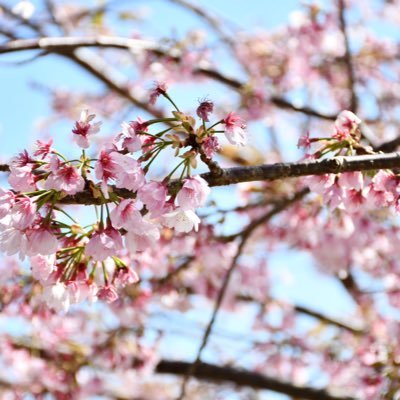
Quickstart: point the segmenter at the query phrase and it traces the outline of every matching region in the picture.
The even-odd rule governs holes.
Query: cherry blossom
[[[208,136],[203,140],[202,144],[202,148],[206,156],[210,159],[220,150],[220,145],[217,137],[215,136]]]
[[[152,105],[154,105],[160,95],[165,95],[168,89],[166,83],[162,82],[156,82],[154,86],[150,93],[149,103]]]
[[[48,279],[50,275],[55,269],[55,265],[56,257],[54,253],[46,256],[41,255],[37,255],[30,257],[30,261],[32,270],[32,276],[36,279],[42,282],[40,283],[45,283]]]
[[[26,253],[29,255],[51,255],[55,253],[58,247],[58,242],[56,236],[46,228],[35,228],[27,231],[27,246]]]
[[[97,293],[97,297],[102,300],[104,300],[108,303],[112,303],[118,299],[118,295],[115,289],[112,285],[106,285],[103,287],[99,288],[98,292]]]
[[[182,187],[179,192],[177,196],[177,201],[179,205],[182,210],[193,210],[203,206],[210,192],[210,189],[206,181],[202,178],[198,176],[193,177],[185,179]]]
[[[335,132],[333,136],[334,137],[341,141],[347,139],[351,135],[355,133],[361,123],[361,121],[355,114],[347,110],[343,110],[338,116],[335,122]]]
[[[212,102],[208,100],[204,100],[202,101],[201,101],[196,111],[197,116],[202,119],[206,122],[209,122],[209,115],[213,112],[214,106],[213,102]]]
[[[182,232],[186,233],[192,231],[192,230],[197,231],[200,223],[200,218],[191,210],[185,210],[178,208],[178,209],[163,216],[163,222],[166,226],[170,228],[174,228],[178,232]]]
[[[151,212],[152,216],[156,217],[162,215],[163,211],[164,213],[165,204],[167,200],[168,192],[167,188],[165,184],[161,182],[151,181],[142,186],[139,191],[138,194],[139,199],[145,204],[147,209]]]
[[[232,112],[222,121],[225,125],[225,135],[229,142],[234,145],[238,145],[242,146],[246,144],[246,139],[245,126],[242,119],[238,115]]]
[[[69,165],[65,165],[58,168],[56,172],[52,172],[46,181],[45,186],[46,189],[53,189],[58,191],[62,191],[70,195],[74,195],[80,192],[84,189],[85,184],[84,180],[75,167]]]
[[[13,226],[17,228],[22,230],[32,225],[33,221],[35,220],[37,208],[35,202],[31,198],[26,197],[19,199],[12,208],[11,215],[11,222]]]
[[[120,233],[115,229],[110,227],[100,231],[94,233],[87,244],[85,249],[85,253],[88,257],[92,257],[94,261],[103,261],[107,258],[115,255],[118,250],[121,250],[123,246],[122,239]]]
[[[123,147],[127,149],[130,152],[136,152],[142,148],[142,137],[136,131],[147,131],[147,125],[139,117],[138,120],[130,122],[129,124],[125,122],[122,123],[122,134],[124,139],[122,143]]]
[[[62,54],[88,74],[88,84],[102,83],[86,94],[83,80],[73,91],[66,80],[62,89],[41,75],[40,86],[50,99],[50,111],[35,124],[41,139],[11,160],[4,154],[1,169],[4,178],[0,192],[0,249],[6,256],[0,266],[0,302],[1,306],[0,363],[7,366],[0,378],[2,398],[109,398],[177,399],[180,389],[184,398],[247,398],[258,394],[253,387],[240,388],[241,376],[269,383],[289,397],[395,399],[400,396],[399,306],[400,182],[397,160],[399,83],[398,40],[391,32],[400,18],[395,2],[339,1],[329,4],[303,3],[275,28],[238,29],[218,18],[204,5],[179,4],[176,21],[183,15],[194,29],[179,29],[173,38],[144,26],[152,15],[142,19],[141,9],[124,10],[61,2],[37,3],[40,14],[34,19],[18,6],[1,5],[0,24],[6,27],[0,54],[30,50],[33,59],[44,54]],[[201,383],[213,368],[224,385]],[[61,126],[67,120],[72,128],[69,138],[79,146],[70,146]],[[177,365],[190,372],[183,381],[175,372]],[[177,342],[186,344],[171,359],[171,350]],[[30,113],[15,112],[9,118],[29,118]],[[195,358],[211,364],[205,369],[200,362],[187,369]],[[101,115],[105,123],[99,136],[100,125],[94,114]],[[311,290],[318,303],[303,299]],[[145,89],[153,79],[159,80],[150,91]],[[253,130],[247,139],[246,123]],[[185,350],[193,345],[194,357]],[[385,37],[376,27],[385,26]],[[75,123],[76,112],[85,108]],[[18,97],[24,111],[24,96]],[[155,105],[161,95],[164,104]]]
[[[67,312],[70,306],[70,299],[68,291],[64,283],[58,282],[56,284],[47,286],[44,287],[43,296],[43,300],[47,303],[49,307],[53,308],[58,311],[62,311]]]
[[[140,210],[142,208],[141,204],[134,200],[128,199],[124,199],[111,211],[110,216],[111,221],[113,226],[118,229],[123,228],[127,230],[131,230],[134,229],[141,224],[142,218]]]
[[[86,109],[81,112],[79,121],[77,121],[73,130],[72,131],[73,135],[73,139],[78,145],[80,147],[84,149],[88,148],[90,144],[89,140],[91,136],[99,132],[102,123],[100,122],[92,123],[96,116],[93,114],[89,114],[89,111]]]
[[[35,177],[32,172],[32,166],[28,165],[23,166],[10,166],[10,174],[8,178],[9,183],[14,190],[22,192],[28,192],[36,190],[36,182]]]

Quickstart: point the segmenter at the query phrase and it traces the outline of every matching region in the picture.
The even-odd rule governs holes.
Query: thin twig
[[[215,17],[203,8],[195,4],[191,3],[186,0],[168,0],[171,2],[179,5],[189,10],[205,21],[216,33],[229,47],[234,47],[234,41],[232,36],[226,34],[222,28],[221,23],[221,17]]]
[[[195,359],[191,366],[187,371],[182,382],[180,395],[179,395],[178,400],[183,400],[186,393],[186,388],[191,376],[196,372],[196,370],[200,363],[202,353],[208,342],[209,337],[218,314],[232,275],[237,266],[237,262],[248,240],[255,229],[289,206],[303,197],[309,192],[306,190],[302,190],[290,198],[285,200],[259,218],[249,224],[240,234],[240,241],[236,252],[227,271],[217,296],[211,318],[204,333],[201,344],[199,348]]]
[[[122,49],[130,51],[135,50],[143,50],[152,52],[157,55],[162,57],[167,56],[171,59],[179,63],[181,54],[178,50],[165,49],[161,47],[154,42],[140,39],[133,39],[121,37],[99,36],[93,37],[45,37],[29,39],[21,39],[10,41],[4,44],[0,45],[0,54],[29,50],[44,50],[64,55],[69,55],[74,50],[83,47],[111,48]],[[335,120],[337,114],[325,114],[306,106],[302,107],[297,106],[285,99],[278,96],[271,96],[270,101],[277,107],[326,120]],[[194,66],[193,73],[202,75],[217,81],[235,90],[240,91],[244,89],[246,84],[232,77],[226,75],[217,70],[211,68]]]
[[[350,95],[350,110],[357,114],[358,105],[358,101],[355,89],[356,82],[354,68],[350,46],[349,37],[345,16],[345,11],[346,9],[344,0],[338,0],[339,16],[340,28],[343,35],[345,47],[345,51],[344,60],[346,65],[348,78],[348,83]]]

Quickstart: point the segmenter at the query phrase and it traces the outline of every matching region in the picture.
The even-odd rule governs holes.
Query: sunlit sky
[[[7,160],[10,156],[26,147],[30,147],[38,136],[42,134],[40,127],[42,119],[51,117],[47,96],[43,91],[33,88],[32,84],[37,83],[52,87],[58,87],[95,92],[101,89],[98,82],[75,66],[60,57],[52,56],[41,57],[35,61],[17,66],[9,63],[31,58],[35,53],[27,52],[19,54],[0,55],[0,143],[0,159]],[[337,282],[317,272],[308,256],[304,254],[282,250],[271,256],[270,263],[271,275],[282,283],[273,289],[275,296],[286,299],[321,310],[334,317],[346,316],[352,308],[351,302]],[[295,0],[267,1],[219,0],[203,0],[201,4],[231,22],[232,26],[247,30],[256,28],[273,29],[286,22],[291,12],[298,7],[299,2]],[[136,30],[143,32],[150,36],[167,37],[172,34],[178,36],[184,32],[195,27],[204,27],[199,20],[168,1],[122,1],[117,4],[122,9],[129,9],[130,6],[139,7],[150,23],[136,24]],[[69,143],[63,139],[69,132],[73,122],[64,121],[51,132],[56,138],[56,143]],[[240,333],[245,324],[241,323],[239,328],[237,321],[227,320],[221,318],[216,328]],[[198,345],[197,341],[179,347],[185,354],[176,354],[176,357],[191,358]],[[193,318],[203,323],[209,319],[209,312],[206,310],[200,313],[193,312]],[[188,92],[194,105],[198,98],[208,94],[203,91],[199,93]],[[205,359],[212,359],[212,345],[205,353]],[[177,96],[184,101],[185,91],[177,92]],[[223,67],[229,70],[229,65]]]

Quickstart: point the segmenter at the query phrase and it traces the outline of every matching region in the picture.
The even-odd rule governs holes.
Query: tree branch
[[[387,152],[391,152],[395,150],[400,144],[400,136],[397,137],[389,141],[383,143],[375,147],[374,148],[375,151],[380,152],[378,151],[386,153]]]
[[[71,54],[72,51],[82,47],[116,48],[131,51],[143,50],[152,52],[159,56],[167,56],[178,62],[180,61],[181,52],[173,49],[164,49],[154,42],[140,39],[133,39],[121,37],[103,36],[97,36],[93,37],[46,37],[30,39],[21,39],[10,41],[4,44],[0,45],[0,54],[29,50],[44,50],[67,56]],[[326,120],[335,120],[337,114],[327,114],[321,113],[309,107],[300,107],[296,106],[286,99],[276,96],[272,96],[270,100],[275,106],[285,109]],[[194,67],[193,73],[203,75],[208,77],[234,89],[239,91],[244,89],[246,84],[232,77],[226,76],[219,71],[211,68],[201,67]],[[113,88],[122,96],[127,97],[120,90]]]
[[[344,0],[338,0],[340,28],[342,32],[344,40],[345,47],[345,51],[344,60],[346,65],[348,78],[348,83],[350,95],[350,110],[357,114],[358,105],[358,101],[355,89],[356,82],[354,69],[350,46],[349,39],[345,17],[345,5]]]
[[[266,181],[312,175],[319,175],[331,173],[336,174],[346,172],[379,170],[380,169],[395,169],[400,167],[400,152],[393,153],[342,157],[336,157],[328,159],[316,160],[311,160],[296,162],[269,164],[254,166],[236,167],[223,169],[221,175],[216,175],[212,173],[206,173],[199,175],[206,180],[211,187],[235,184],[243,182]],[[101,204],[101,199],[96,199],[88,188],[83,191],[73,196],[66,196],[60,200],[60,204],[80,204],[84,205]],[[112,187],[114,193],[123,198],[130,198],[134,197],[134,193],[126,189]],[[181,182],[174,180],[169,183],[169,191],[176,192],[179,188]],[[9,170],[8,165],[2,164],[0,167],[0,172]]]
[[[48,37],[25,39],[20,39],[9,41],[0,45],[0,54],[31,50],[43,50],[52,51],[61,54],[63,53],[68,54],[73,50],[82,47],[118,48],[120,49],[137,51],[138,50],[143,50],[161,52],[165,52],[155,42],[141,39],[135,39],[120,37],[99,35],[94,37]]]
[[[342,397],[333,395],[322,389],[318,389],[310,387],[303,387],[299,386],[257,373],[225,366],[223,367],[211,364],[200,362],[193,376],[201,380],[221,382],[222,381],[232,383],[238,386],[247,386],[256,389],[260,389],[269,390],[297,398],[307,400],[355,400],[354,398],[346,396]],[[192,364],[188,362],[179,361],[161,360],[156,369],[157,373],[163,374],[186,375]]]
[[[238,261],[242,253],[247,242],[254,231],[262,224],[268,221],[275,215],[282,211],[289,206],[300,199],[308,193],[308,189],[304,189],[290,198],[285,199],[276,205],[273,209],[268,211],[263,215],[254,221],[253,221],[243,230],[238,234],[229,239],[232,240],[237,237],[240,237],[240,241],[236,252],[226,273],[216,299],[213,311],[210,319],[203,336],[202,341],[197,353],[195,360],[187,371],[182,382],[181,391],[178,399],[183,400],[185,396],[187,384],[196,371],[201,361],[201,356],[203,351],[206,346],[223,301],[232,275],[238,264]]]

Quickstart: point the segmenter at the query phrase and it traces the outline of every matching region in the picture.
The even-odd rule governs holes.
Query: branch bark
[[[201,174],[211,187],[229,185],[244,182],[263,181],[267,181],[313,175],[331,174],[336,174],[345,172],[364,171],[369,171],[383,169],[396,169],[400,167],[400,152],[393,152],[395,153],[341,157],[318,160],[311,160],[296,162],[269,164],[254,166],[236,167],[223,169],[221,175],[210,173]],[[94,198],[91,190],[87,189],[73,196],[66,196],[60,200],[60,204],[80,204],[85,205],[100,204],[102,200]],[[114,193],[123,198],[132,198],[135,194],[126,189],[113,188]],[[172,180],[169,185],[170,192],[176,192],[179,188],[180,182],[176,180]],[[0,166],[0,171],[8,171],[8,167],[5,163]]]
[[[318,389],[310,387],[303,387],[299,386],[257,373],[225,366],[221,366],[200,362],[193,376],[200,380],[231,383],[238,386],[247,386],[256,389],[260,389],[269,390],[305,400],[356,400],[348,396],[336,396],[323,389]],[[164,374],[185,375],[191,366],[191,363],[187,362],[179,361],[161,360],[156,369],[156,373]]]

